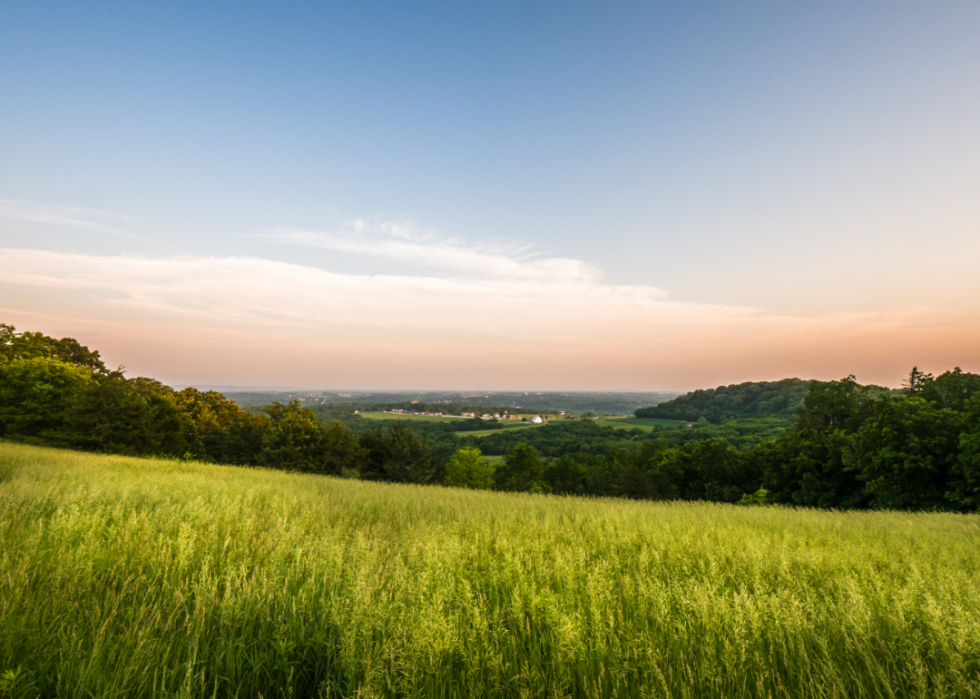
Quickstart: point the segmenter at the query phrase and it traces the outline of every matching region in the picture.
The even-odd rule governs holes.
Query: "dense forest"
[[[102,452],[173,457],[376,480],[507,490],[654,499],[678,499],[841,508],[872,508],[974,511],[980,508],[980,376],[954,369],[935,377],[913,369],[902,392],[859,385],[853,376],[830,382],[789,381],[727,387],[721,401],[717,390],[677,404],[700,407],[697,427],[619,430],[584,419],[472,437],[452,426],[471,422],[422,423],[323,420],[297,401],[269,404],[257,412],[246,410],[216,391],[175,390],[147,377],[126,378],[121,370],[109,370],[98,354],[70,338],[57,339],[0,325],[0,433],[8,439]],[[803,397],[792,415],[788,413],[801,390]],[[487,420],[471,423],[487,431]],[[484,454],[504,457],[492,464]]]
[[[694,422],[703,419],[714,424],[720,424],[733,419],[766,417],[792,419],[801,410],[810,387],[816,382],[792,378],[771,382],[749,382],[710,389],[697,390],[651,407],[642,408],[635,411],[635,417],[676,419]],[[869,385],[863,389],[871,394],[890,393],[889,389]]]

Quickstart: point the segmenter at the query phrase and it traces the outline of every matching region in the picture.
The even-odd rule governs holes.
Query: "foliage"
[[[493,486],[494,478],[494,468],[482,455],[481,451],[474,447],[465,447],[456,452],[446,465],[446,472],[444,484],[448,486],[476,489],[489,489]]]
[[[773,417],[792,418],[802,406],[804,398],[814,382],[794,378],[771,382],[751,382],[695,391],[651,407],[635,410],[635,416],[639,418],[663,418],[696,421],[702,417],[714,424],[720,424],[725,421],[738,418]]]
[[[851,437],[843,431],[823,432],[798,430],[786,434],[783,438],[762,443],[745,453],[745,459],[755,464],[756,471],[762,474],[761,482],[768,491],[770,499],[775,503],[798,506],[846,509],[866,506],[869,502],[864,484],[851,464]]]
[[[527,444],[521,443],[516,446],[511,454],[507,456],[502,465],[495,470],[494,477],[494,485],[497,490],[540,493],[548,490],[544,480],[545,463],[535,449]]]
[[[958,462],[951,467],[951,476],[946,497],[959,508],[969,511],[980,509],[980,393],[975,393],[967,405],[968,411],[964,417],[964,431],[960,436],[960,454]]]
[[[0,363],[0,433],[25,436],[37,436],[62,429],[64,425],[64,406],[73,402],[78,394],[92,381],[92,370],[87,367],[81,367],[48,357],[33,357]]]
[[[928,374],[922,376],[914,393],[920,397],[941,407],[958,411],[966,410],[970,398],[980,392],[980,375],[964,372],[957,366],[952,371],[948,371],[935,378]]]
[[[760,489],[751,494],[744,494],[736,504],[742,506],[762,506],[771,504],[768,497],[769,491],[764,488],[760,488]]]
[[[301,408],[296,401],[285,405],[274,403],[262,411],[270,418],[270,425],[263,435],[261,464],[275,468],[311,472],[325,472],[325,457],[321,425],[311,411]]]
[[[942,509],[948,504],[945,497],[949,474],[959,458],[959,440],[962,430],[960,414],[953,410],[941,409],[918,397],[896,400],[886,397],[878,403],[874,414],[858,431],[853,440],[854,464],[867,482],[867,489],[879,507],[902,509]]]
[[[402,423],[396,423],[386,435],[380,428],[363,436],[361,442],[366,452],[364,465],[362,469],[365,478],[405,483],[427,484],[439,482],[443,474],[442,465],[432,452],[424,435],[418,435]]]
[[[57,339],[35,332],[17,333],[13,326],[0,323],[0,364],[29,359],[52,359],[79,367],[86,367],[97,373],[105,373],[107,369],[101,359],[99,352],[90,350],[72,338]]]
[[[851,375],[840,380],[823,383],[816,382],[807,393],[797,424],[799,430],[823,433],[839,430],[854,432],[874,411],[874,395],[872,390],[857,383],[855,376]]]
[[[127,454],[176,456],[192,451],[195,445],[192,420],[185,415],[164,395],[157,393],[139,394],[119,371],[107,373],[86,384],[71,403],[66,406],[64,431],[54,437],[56,442],[79,448]]]

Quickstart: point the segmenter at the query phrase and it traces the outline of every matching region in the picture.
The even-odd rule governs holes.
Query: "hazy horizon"
[[[384,386],[351,390],[675,391],[793,377],[829,380],[855,374],[859,382],[897,387],[913,365],[935,374],[956,367],[980,373],[980,88],[980,6],[965,1],[935,5],[832,2],[810,7],[760,3],[679,5],[560,3],[294,5],[262,2],[198,4],[177,2],[161,6],[8,6],[0,37],[0,323],[78,340],[101,352],[108,365],[177,385]]]

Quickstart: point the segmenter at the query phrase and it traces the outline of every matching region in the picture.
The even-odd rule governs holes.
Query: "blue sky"
[[[86,333],[128,364],[178,382],[408,384],[415,386],[669,388],[793,374],[838,376],[860,368],[873,379],[894,384],[908,365],[953,362],[979,370],[980,291],[974,269],[980,256],[980,7],[973,3],[557,3],[170,3],[0,3],[0,247],[9,252],[0,305],[19,325]],[[214,259],[229,289],[279,280],[278,265],[349,277],[352,284],[378,276],[413,285],[419,322],[388,318],[385,298],[362,289],[359,315],[326,336],[314,333],[344,313],[323,307],[295,320],[289,343],[350,348],[334,359],[353,368],[370,347],[420,343],[424,334],[439,347],[508,358],[489,374],[442,373],[445,362],[416,359],[388,375],[323,373],[297,359],[295,373],[256,376],[268,362],[242,359],[233,373],[194,362],[203,349],[168,363],[125,334],[130,312],[161,333],[213,323],[194,305],[183,267]],[[519,286],[526,298],[545,298],[560,277],[566,298],[604,299],[619,319],[605,354],[577,355],[585,338],[609,320],[599,303],[581,315],[553,300],[538,301],[564,320],[555,327],[495,299]],[[454,323],[433,327],[431,317],[465,312],[417,291],[439,281],[483,304],[484,325],[463,338]],[[233,337],[257,346],[273,327],[219,295],[206,304],[215,318],[243,315]],[[545,357],[563,354],[554,374],[507,372],[522,342]],[[758,329],[807,324],[814,339],[801,348]],[[131,279],[130,287],[71,277],[79,267],[103,268],[107,277]],[[171,266],[151,292],[133,260]],[[615,357],[615,348],[632,341],[663,368]],[[320,280],[291,294],[334,294],[337,282]],[[713,357],[710,348],[745,345],[736,358]],[[637,295],[667,305],[652,311],[630,307]],[[236,272],[232,261],[245,259],[272,266]],[[617,374],[594,369],[605,361],[632,368]],[[884,328],[881,335],[854,337],[859,325]],[[672,336],[676,356],[652,340]],[[752,318],[720,332],[731,317]],[[303,305],[285,293],[282,308]]]

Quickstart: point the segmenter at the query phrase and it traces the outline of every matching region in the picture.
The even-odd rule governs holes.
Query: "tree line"
[[[731,420],[747,418],[778,418],[793,419],[803,407],[804,400],[811,386],[819,382],[794,378],[777,381],[765,382],[750,382],[697,390],[651,407],[637,409],[634,414],[640,418],[676,419],[694,422],[701,420],[714,424],[721,424]],[[891,393],[891,389],[875,386],[866,386],[867,391],[875,395]]]
[[[671,441],[658,432],[630,434],[627,439],[614,439],[591,421],[554,425],[481,438],[511,440],[500,463],[491,463],[476,445],[485,443],[448,434],[442,446],[402,422],[357,432],[341,420],[323,421],[297,402],[271,404],[257,412],[245,411],[220,393],[189,388],[176,391],[148,377],[126,378],[122,370],[108,370],[98,354],[70,338],[57,339],[0,325],[0,435],[21,441],[120,454],[175,457],[384,481],[576,495],[766,503],[831,508],[882,508],[974,511],[980,508],[980,376],[955,369],[934,377],[914,369],[900,394],[858,384],[853,376],[833,382],[811,382],[789,430],[737,447],[724,437],[695,435],[701,428],[689,428],[690,439]],[[563,439],[553,452],[544,441],[540,450],[527,441],[554,437]]]

